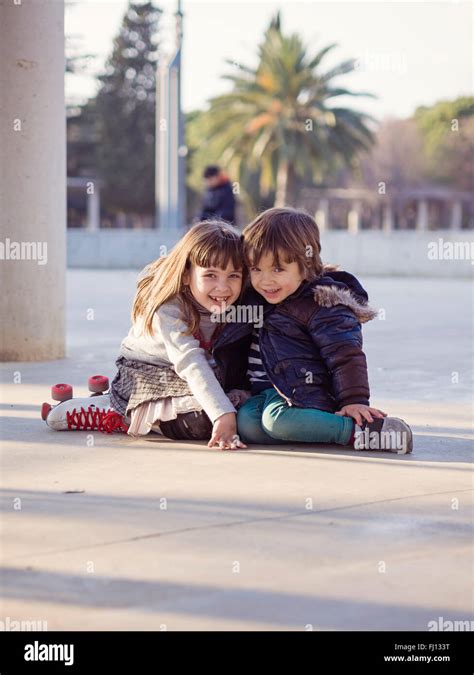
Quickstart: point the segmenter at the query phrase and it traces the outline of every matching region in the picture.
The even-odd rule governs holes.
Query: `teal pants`
[[[311,408],[300,408],[289,406],[283,397],[272,387],[252,397],[238,410],[237,421],[238,433],[242,441],[246,443],[263,444],[279,444],[291,442],[348,444],[354,428],[354,421],[348,417],[338,416],[332,413]]]

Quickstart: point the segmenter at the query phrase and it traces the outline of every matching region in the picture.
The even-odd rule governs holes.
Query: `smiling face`
[[[188,285],[193,296],[196,301],[212,313],[223,313],[229,305],[233,304],[240,295],[242,283],[242,270],[236,270],[230,260],[225,270],[214,267],[207,268],[192,264],[189,272],[186,273],[184,283]]]
[[[304,279],[297,262],[288,263],[281,259],[279,267],[271,253],[265,253],[255,264],[249,266],[250,278],[253,288],[272,304],[280,303],[297,290]]]

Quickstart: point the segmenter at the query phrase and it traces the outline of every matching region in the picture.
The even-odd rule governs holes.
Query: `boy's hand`
[[[237,408],[241,406],[251,397],[251,393],[249,391],[237,389],[232,389],[227,395],[232,404]]]
[[[387,413],[375,408],[362,404],[351,404],[345,406],[339,411],[335,413],[335,415],[352,417],[359,426],[363,425],[363,421],[373,422],[373,418],[382,418],[388,415]]]
[[[212,436],[208,444],[208,448],[213,448],[216,444],[221,450],[229,449],[248,448],[240,439],[237,434],[236,419],[235,413],[228,413],[221,416],[214,422],[213,427]]]

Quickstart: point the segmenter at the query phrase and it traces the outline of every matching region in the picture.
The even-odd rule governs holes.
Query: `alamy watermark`
[[[253,323],[256,328],[261,328],[263,325],[263,305],[232,305],[224,312],[219,312],[217,307],[211,314],[211,321],[214,323]]]
[[[429,631],[451,632],[466,631],[470,632],[474,631],[474,620],[448,620],[441,616],[434,620],[430,620],[427,625]]]
[[[408,445],[409,436],[408,432],[391,430],[385,431],[370,431],[368,427],[355,433],[354,448],[360,450],[392,450],[396,449],[400,451],[406,452]]]
[[[46,644],[35,641],[33,643],[24,645],[24,661],[62,661],[66,667],[74,664],[74,644]]]
[[[356,71],[373,72],[393,72],[404,75],[407,71],[407,60],[405,54],[397,52],[372,52],[367,49],[354,60],[354,68]]]
[[[4,620],[0,620],[0,631],[5,632],[28,631],[48,631],[47,621],[34,619],[30,620],[18,619],[13,619],[7,615]]]
[[[47,264],[47,242],[32,242],[20,241],[22,242],[13,241],[8,238],[6,238],[4,242],[0,240],[0,260],[15,260],[19,261],[32,260],[36,260],[38,265],[43,265]]]
[[[474,266],[474,241],[446,241],[441,237],[436,241],[428,242],[427,248],[428,246],[427,256],[429,260],[470,260]]]

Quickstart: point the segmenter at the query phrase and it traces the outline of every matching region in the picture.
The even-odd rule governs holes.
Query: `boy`
[[[404,454],[411,452],[413,447],[412,432],[405,422],[370,406],[366,358],[362,348],[361,323],[373,319],[377,313],[367,306],[368,295],[354,276],[323,265],[320,258],[319,232],[315,220],[303,211],[287,208],[273,208],[259,215],[243,232],[245,256],[253,289],[246,298],[246,302],[265,302],[263,328],[254,331],[249,354],[248,374],[252,389],[252,396],[238,411],[238,431],[243,440],[250,443],[319,442],[353,445],[356,449],[387,450]]]

